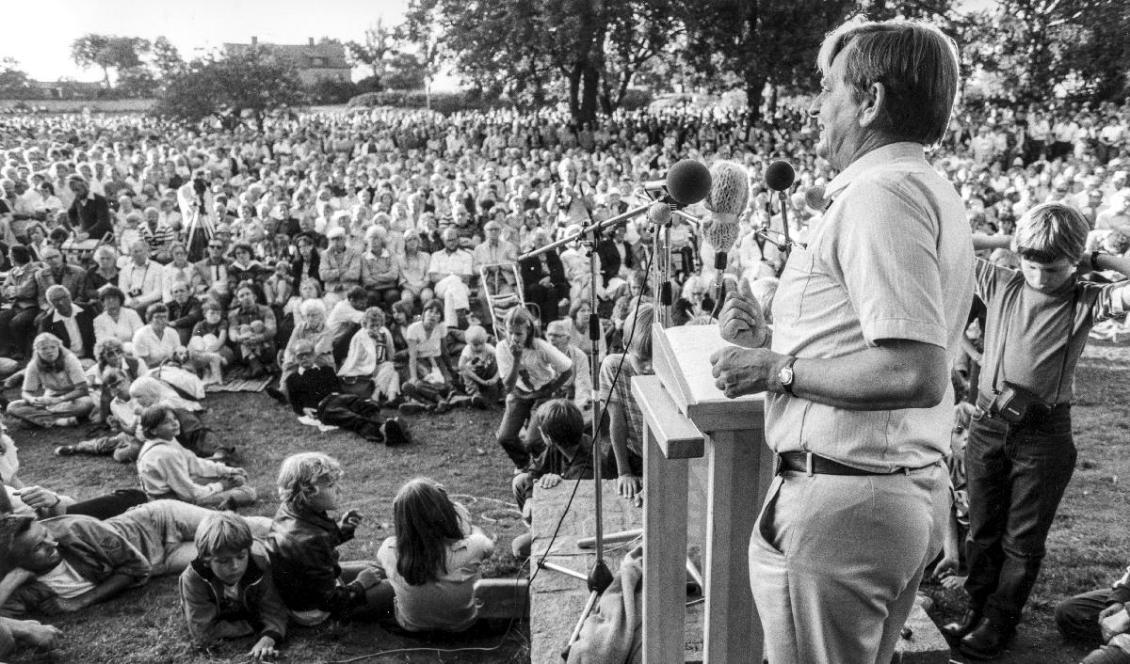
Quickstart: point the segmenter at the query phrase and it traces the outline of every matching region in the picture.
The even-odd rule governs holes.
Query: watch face
[[[783,367],[779,373],[779,380],[783,386],[791,386],[794,376],[793,367]]]

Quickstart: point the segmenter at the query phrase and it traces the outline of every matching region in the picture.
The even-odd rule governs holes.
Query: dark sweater
[[[316,366],[301,373],[297,370],[287,377],[285,386],[290,404],[295,413],[302,415],[305,408],[316,409],[321,400],[333,393],[341,391],[340,382],[333,367],[325,366]]]

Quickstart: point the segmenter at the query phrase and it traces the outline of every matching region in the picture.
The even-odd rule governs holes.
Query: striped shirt
[[[775,322],[772,351],[801,358],[837,358],[875,347],[880,340],[908,340],[945,348],[950,359],[956,355],[973,294],[973,257],[971,232],[960,197],[952,185],[929,166],[919,143],[894,143],[871,151],[850,165],[829,184],[826,195],[833,201],[805,247],[795,247],[788,260],[771,310]],[[954,395],[947,380],[946,396],[934,407],[875,411],[848,410],[782,394],[766,395],[766,441],[775,452],[810,451],[854,467],[880,472],[932,464],[948,453]]]

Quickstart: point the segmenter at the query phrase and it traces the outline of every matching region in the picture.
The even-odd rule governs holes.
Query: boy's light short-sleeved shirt
[[[405,335],[407,341],[417,343],[417,357],[422,359],[438,357],[441,353],[441,341],[447,334],[446,324],[436,323],[430,334],[426,331],[422,322],[418,321],[409,325]]]
[[[524,346],[520,358],[519,376],[516,386],[523,391],[532,393],[550,383],[563,373],[571,369],[573,364],[570,358],[543,339],[534,339],[532,348]],[[498,344],[495,352],[500,376],[507,377],[513,369],[515,359],[510,349],[510,342]]]
[[[23,391],[35,394],[41,391],[54,395],[69,392],[77,385],[86,384],[85,374],[80,361],[73,353],[61,350],[64,364],[62,370],[54,372],[42,372],[38,361],[33,361],[28,364],[23,385]]]

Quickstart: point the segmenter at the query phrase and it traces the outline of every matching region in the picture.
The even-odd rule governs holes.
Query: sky
[[[103,77],[100,68],[80,69],[70,58],[70,46],[75,39],[88,33],[143,37],[152,40],[163,34],[179,49],[182,57],[191,59],[227,42],[248,43],[253,34],[262,42],[298,44],[307,42],[308,38],[334,37],[343,41],[362,40],[365,29],[381,18],[387,27],[401,22],[408,0],[210,0],[36,0],[18,3],[12,0],[3,10],[5,30],[0,45],[0,57],[13,57],[33,80],[55,81],[63,77],[81,81],[98,81]]]
[[[100,81],[103,75],[99,68],[81,69],[70,58],[70,46],[75,39],[87,33],[139,36],[152,40],[163,34],[175,45],[186,60],[220,47],[225,42],[248,43],[253,34],[262,42],[301,44],[311,38],[332,37],[345,41],[363,39],[364,31],[381,18],[388,27],[401,22],[409,0],[35,0],[20,2],[8,0],[3,11],[5,29],[0,44],[0,57],[13,57],[32,79],[53,82],[63,77],[83,81]],[[966,9],[979,9],[990,5],[996,0],[957,0]],[[354,79],[366,76],[366,70],[354,70]],[[455,84],[448,75],[438,83]]]

